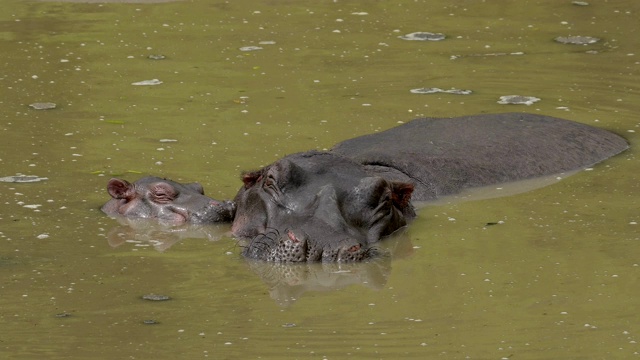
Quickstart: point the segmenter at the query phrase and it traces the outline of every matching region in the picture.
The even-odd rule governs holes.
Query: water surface
[[[635,0],[593,1],[587,6],[572,5],[571,1],[398,1],[394,2],[348,1],[187,1],[168,3],[75,3],[7,0],[0,17],[0,177],[24,174],[49,178],[38,183],[0,183],[0,355],[11,359],[198,358],[233,359],[260,358],[377,358],[566,359],[639,358],[640,258],[638,133],[640,129],[640,41],[636,35],[640,5]],[[395,258],[363,265],[282,267],[246,262],[224,226],[212,232],[165,238],[165,247],[143,230],[129,232],[97,210],[108,197],[104,187],[112,175],[134,180],[146,173],[182,181],[200,181],[210,196],[231,199],[240,185],[239,172],[258,168],[292,152],[328,148],[341,140],[389,128],[419,116],[449,116],[522,110],[569,119],[613,130],[629,139],[631,150],[548,187],[513,196],[465,202],[453,201],[425,207],[404,234],[385,243]],[[591,45],[559,44],[552,39],[561,36],[588,36],[602,39]],[[507,94],[541,98],[531,106],[497,104]],[[405,41],[398,37],[415,32],[443,33],[443,41]],[[469,89],[471,95],[410,93],[416,88]],[[55,102],[55,110],[34,110],[27,105],[39,102]],[[149,293],[171,296],[171,300],[154,302],[140,298]],[[157,79],[160,85],[136,86],[131,83]]]

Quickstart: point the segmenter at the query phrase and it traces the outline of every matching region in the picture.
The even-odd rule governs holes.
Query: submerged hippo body
[[[126,218],[143,218],[156,219],[162,222],[173,224],[189,223],[194,224],[206,224],[232,221],[236,205],[228,201],[221,202],[205,196],[202,186],[197,183],[182,184],[170,180],[148,176],[140,179],[133,183],[120,179],[111,179],[106,188],[112,199],[102,206],[101,210],[111,216],[122,216]]]
[[[562,173],[587,167],[619,153],[629,147],[625,139],[606,130],[566,120],[540,115],[520,113],[505,113],[468,116],[455,118],[431,118],[417,119],[389,130],[344,141],[333,147],[330,152],[348,157],[362,164],[367,172],[387,179],[411,182],[416,186],[411,199],[417,201],[427,201],[446,195],[458,193],[463,189]]]
[[[244,175],[243,184],[235,199],[237,210],[232,229],[235,236],[250,239],[242,254],[250,258],[279,262],[322,261],[350,261],[366,259],[376,255],[376,241],[405,225],[415,214],[409,199],[424,201],[459,192],[465,188],[489,185],[576,170],[597,163],[626,149],[628,145],[624,139],[608,131],[569,121],[540,115],[511,113],[453,118],[435,118],[419,119],[380,133],[356,138],[339,143],[329,152],[312,151],[288,156],[264,168]]]

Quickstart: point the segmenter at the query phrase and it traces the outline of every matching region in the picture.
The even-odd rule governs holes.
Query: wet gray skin
[[[238,208],[232,229],[235,236],[249,240],[242,254],[250,258],[276,262],[341,262],[360,261],[377,256],[376,242],[405,225],[416,214],[409,201],[413,185],[406,183],[388,181],[380,177],[373,177],[363,170],[362,165],[344,157],[325,152],[312,151],[288,156],[267,167],[243,176],[244,185],[235,198]]]
[[[410,201],[426,201],[457,193],[464,189],[572,171],[597,163],[628,148],[627,142],[619,136],[605,130],[565,120],[533,114],[508,113],[454,118],[435,118],[419,119],[387,131],[345,141],[337,145],[329,152],[312,151],[288,156],[260,170],[243,175],[244,184],[235,198],[237,210],[232,229],[236,237],[250,239],[243,253],[246,257],[275,262],[344,262],[365,260],[378,255],[375,243],[403,226],[416,215]]]
[[[141,218],[156,219],[161,222],[171,224],[208,224],[222,222],[230,222],[233,218],[235,210],[235,204],[229,201],[218,201],[204,195],[203,187],[197,183],[182,184],[170,180],[148,176],[131,183],[125,180],[115,178],[110,180],[107,186],[107,190],[112,199],[102,206],[101,210],[111,216],[121,216],[127,218]]]
[[[522,113],[504,113],[475,115],[452,118],[431,118],[417,119],[389,130],[344,141],[333,147],[330,152],[346,156],[363,165],[367,173],[388,179],[413,183],[415,187],[411,197],[412,201],[430,201],[446,195],[456,194],[465,189],[521,180],[574,171],[590,166],[626,150],[629,146],[625,139],[607,130],[567,120],[542,115]]]

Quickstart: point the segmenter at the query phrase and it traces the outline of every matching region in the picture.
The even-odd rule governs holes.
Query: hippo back
[[[458,192],[464,188],[481,186],[536,177],[575,170],[595,164],[628,148],[628,144],[622,137],[605,130],[566,120],[541,115],[518,113],[506,113],[469,116],[454,118],[431,118],[417,119],[398,127],[386,131],[349,140],[337,144],[331,151],[362,163],[370,173],[392,180],[411,181],[417,186],[412,196],[415,201],[428,200]]]

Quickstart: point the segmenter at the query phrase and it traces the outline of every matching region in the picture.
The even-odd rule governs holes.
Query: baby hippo
[[[108,182],[107,189],[112,199],[102,206],[101,210],[111,216],[122,216],[128,218],[143,218],[156,219],[164,223],[177,224],[207,224],[232,221],[235,213],[235,204],[230,201],[218,201],[204,195],[203,187],[198,183],[181,184],[170,180],[149,176],[132,183],[122,179],[113,178]]]

